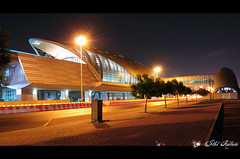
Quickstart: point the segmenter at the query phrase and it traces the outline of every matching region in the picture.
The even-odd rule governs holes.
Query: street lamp
[[[80,56],[81,62],[80,60],[81,64],[81,102],[83,102],[83,89],[82,80],[83,82],[82,77],[82,47],[85,43],[86,45],[86,38],[85,40],[84,36],[80,36],[75,39],[76,43],[80,46],[79,50],[80,48]]]
[[[156,67],[155,69],[154,67],[154,72],[157,73],[157,78],[161,78],[159,76],[159,72],[162,70],[161,67]]]

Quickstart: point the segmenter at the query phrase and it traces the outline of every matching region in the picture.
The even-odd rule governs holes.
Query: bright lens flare
[[[75,40],[78,45],[82,45],[86,44],[86,40],[87,41],[84,36],[80,36],[75,39]]]
[[[161,68],[160,67],[156,67],[155,69],[154,67],[154,72],[160,72],[161,70]]]

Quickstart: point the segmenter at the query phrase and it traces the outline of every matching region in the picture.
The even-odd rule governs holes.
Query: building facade
[[[83,58],[81,62],[80,58],[80,54],[77,47],[69,45],[64,45],[60,43],[48,40],[35,38],[29,40],[30,44],[36,52],[36,54],[17,52],[12,53],[14,60],[11,64],[11,67],[7,68],[5,73],[8,79],[7,89],[3,89],[2,93],[2,97],[5,100],[48,100],[69,99],[72,101],[80,101],[81,97],[81,81],[80,64],[82,63],[83,68],[82,72],[84,97],[84,101],[89,101],[95,98],[106,100],[129,99],[133,98],[130,94],[130,85],[137,82],[135,75],[145,73],[151,74],[151,70],[142,64],[127,58],[121,55],[103,51],[96,48],[84,47],[83,50]],[[6,91],[14,94],[12,98],[6,98],[5,93]]]
[[[100,50],[92,47],[83,47],[83,57],[81,62],[79,48],[76,46],[38,38],[32,38],[28,41],[36,53],[28,53],[10,50],[13,60],[10,67],[5,70],[5,74],[8,78],[8,82],[5,88],[0,91],[0,101],[18,101],[41,100],[60,100],[69,99],[72,101],[81,101],[81,74],[80,65],[82,62],[83,70],[82,68],[83,97],[84,101],[90,101],[94,99],[111,100],[118,100],[133,99],[130,92],[130,84],[133,84],[137,82],[136,75],[146,73],[149,75],[154,75],[153,70],[145,66],[141,63],[117,54]],[[204,88],[215,93],[218,98],[236,99],[239,98],[239,89],[236,78],[232,70],[227,68],[223,68],[216,73],[210,74],[186,76],[163,78],[165,82],[175,79],[178,81],[182,81],[184,85],[194,90],[198,90],[200,88]]]

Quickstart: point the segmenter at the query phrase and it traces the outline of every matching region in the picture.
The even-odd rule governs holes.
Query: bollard
[[[92,103],[91,119],[93,121],[100,121],[101,123],[102,119],[102,100],[93,100]]]

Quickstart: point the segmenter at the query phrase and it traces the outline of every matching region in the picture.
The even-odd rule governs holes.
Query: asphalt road
[[[44,126],[51,120],[58,118],[62,118],[69,117],[91,114],[91,108],[80,108],[76,109],[58,110],[51,111],[33,112],[26,113],[10,114],[0,115],[0,133],[5,132],[23,129],[25,129]],[[103,112],[110,112],[117,113],[118,110],[125,110],[127,111],[131,109],[142,107],[143,113],[144,111],[144,103],[139,103],[141,104],[118,105],[114,106],[104,106],[103,108]],[[148,110],[150,110],[152,106],[153,107],[159,107],[159,109],[164,109],[165,105],[164,106],[164,101],[160,102],[154,102],[148,103]],[[174,105],[176,105],[176,101],[168,101],[168,107],[170,107]]]

